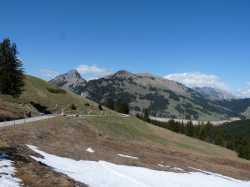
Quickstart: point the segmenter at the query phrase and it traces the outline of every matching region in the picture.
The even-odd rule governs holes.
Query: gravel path
[[[24,124],[26,123],[38,121],[52,118],[56,117],[56,115],[44,115],[46,116],[41,116],[28,118],[17,120],[8,121],[4,122],[0,122],[0,128],[2,127],[6,127],[11,126]]]

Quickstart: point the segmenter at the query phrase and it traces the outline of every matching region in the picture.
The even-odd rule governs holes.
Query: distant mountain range
[[[210,100],[227,100],[236,99],[236,96],[235,96],[229,92],[221,89],[209,87],[197,87],[193,88],[193,89],[198,92],[205,97]]]
[[[200,120],[218,120],[227,119],[231,117],[243,117],[248,116],[250,109],[250,100],[243,107],[235,109],[232,105],[243,102],[241,99],[236,99],[233,95],[222,90],[207,87],[201,88],[190,88],[180,83],[170,80],[148,74],[136,74],[125,71],[119,71],[111,75],[97,79],[88,81],[84,80],[76,70],[72,70],[67,73],[60,75],[49,81],[49,83],[71,91],[99,103],[104,104],[111,100],[115,101],[120,100],[129,104],[130,112],[133,114],[143,113],[146,108],[150,111],[150,115],[158,117],[184,118],[188,118]]]

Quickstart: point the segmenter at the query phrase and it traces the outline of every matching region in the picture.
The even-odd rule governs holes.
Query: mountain
[[[98,79],[89,81],[82,92],[84,96],[90,99],[103,104],[111,99],[115,101],[119,99],[129,104],[131,113],[136,114],[141,113],[146,109],[150,110],[150,115],[160,117],[183,118],[188,118],[204,120],[218,119],[222,119],[238,115],[233,112],[217,104],[217,103],[205,98],[198,92],[174,81],[146,74],[136,74],[125,71],[120,71],[112,75]]]
[[[175,185],[186,186],[187,183],[177,182],[186,179],[193,182],[199,186],[212,186],[204,179],[197,184],[197,180],[190,180],[189,173],[192,172],[202,179],[207,178],[211,181],[215,172],[221,175],[216,178],[226,180],[222,175],[244,180],[250,180],[250,162],[239,158],[235,152],[222,147],[169,131],[169,130],[151,125],[132,116],[125,117],[120,115],[89,116],[89,115],[83,117],[63,116],[13,127],[1,128],[1,134],[0,139],[1,151],[5,153],[3,165],[6,165],[7,158],[11,160],[16,171],[17,177],[23,181],[22,186],[39,187],[46,186],[73,187],[77,186],[82,187],[90,186],[89,179],[99,186],[103,186],[103,182],[105,179],[105,184],[117,176],[117,170],[113,170],[107,162],[120,165],[120,169],[129,166],[133,166],[137,173],[141,175],[150,182],[147,186],[152,186],[151,179],[151,175],[146,177],[143,172],[138,172],[137,168],[142,167],[156,170],[154,173],[154,179],[158,171],[170,173],[179,177],[174,180]],[[122,183],[117,182],[109,186],[126,186],[123,181],[136,181],[134,185],[127,184],[130,186],[145,186],[144,182],[139,184],[133,176],[128,177],[128,172],[121,175],[119,170],[118,177]],[[230,186],[239,187],[241,183],[237,180],[237,184],[227,185],[219,182],[213,186]],[[40,151],[47,151],[45,155],[30,149],[31,145],[35,145]],[[5,179],[7,170],[4,166],[5,172],[0,172],[0,180]],[[83,163],[94,163],[99,160],[98,165],[91,167]],[[174,186],[165,182],[154,187],[165,186]],[[50,156],[50,162],[44,163],[43,160],[49,158],[46,156]],[[101,171],[96,167],[101,164]],[[49,165],[54,162],[56,166]],[[12,175],[8,175],[8,181]],[[55,167],[65,167],[60,169]],[[179,176],[182,172],[184,176]],[[76,185],[76,180],[80,183]],[[59,155],[62,159],[58,160]],[[158,182],[161,179],[156,178]],[[227,181],[236,181],[231,179]],[[208,171],[211,175],[207,175]],[[191,184],[187,186],[195,186]]]
[[[208,99],[213,100],[226,100],[235,99],[236,97],[232,94],[224,90],[216,88],[208,87],[197,87],[193,88],[193,89],[198,92],[202,95]]]
[[[49,82],[50,83],[70,90],[96,102],[103,104],[106,104],[111,101],[115,102],[119,100],[129,104],[130,113],[134,114],[142,114],[145,109],[150,110],[150,115],[158,117],[185,118],[189,118],[203,120],[216,120],[225,119],[231,117],[236,117],[240,116],[217,103],[206,98],[197,91],[187,87],[180,83],[170,80],[148,74],[136,74],[125,71],[119,71],[111,75],[86,82],[77,87],[71,86],[68,85],[75,85],[74,81],[83,80],[79,75],[76,79],[68,78],[73,73],[67,73],[57,77]],[[62,79],[63,81],[57,81]],[[75,74],[77,74],[74,70]]]
[[[77,70],[72,70],[64,74],[60,75],[49,81],[49,84],[58,86],[64,89],[72,91],[75,93],[80,95],[87,82],[87,81],[83,79]]]
[[[221,105],[236,113],[237,113],[247,118],[248,119],[250,119],[250,98],[245,98],[241,99],[237,99],[225,100],[217,101],[219,105]]]
[[[8,163],[13,163],[10,172],[14,167],[15,173],[7,173],[8,181],[13,177],[20,179],[20,186],[59,186],[71,187],[76,186],[83,187],[91,185],[88,181],[75,179],[76,174],[74,168],[80,172],[81,176],[90,174],[89,180],[103,184],[103,176],[113,179],[107,172],[110,166],[107,162],[120,165],[147,168],[157,170],[174,173],[179,177],[175,181],[183,181],[184,176],[179,175],[194,172],[198,174],[202,170],[243,180],[250,180],[250,162],[239,158],[235,152],[222,147],[169,131],[143,121],[131,115],[125,116],[109,110],[103,107],[105,111],[100,111],[97,104],[75,94],[51,85],[47,82],[33,76],[25,76],[25,90],[19,98],[4,95],[0,95],[0,121],[2,116],[1,112],[12,111],[23,117],[23,112],[32,111],[32,115],[39,115],[40,110],[45,108],[48,112],[55,113],[62,109],[69,110],[69,114],[76,113],[81,115],[60,116],[45,120],[7,127],[1,127],[0,146],[0,151],[4,153],[1,163],[5,164],[8,170]],[[185,100],[198,103],[199,94],[180,84],[149,75],[134,74],[123,71],[107,77],[99,79],[100,83],[107,83],[106,87],[102,87],[105,92],[109,85],[114,84],[115,93],[126,89],[139,89],[144,84],[142,89],[137,91],[141,96],[150,86],[157,90],[149,93],[160,93],[157,95],[166,95],[170,103],[180,103]],[[95,179],[96,167],[92,168],[82,163],[95,163],[96,159],[108,175],[102,173]],[[66,161],[74,169],[66,174],[63,169],[59,170],[49,163],[56,163],[60,167],[65,165]],[[39,150],[47,152],[46,156],[29,148],[35,145]],[[6,180],[6,172],[0,172],[0,180]],[[159,91],[163,84],[167,84],[163,90],[170,90],[166,93]],[[73,111],[69,108],[74,103],[78,108]],[[52,159],[47,163],[42,162],[48,156]],[[88,84],[96,83],[90,80],[83,89],[87,89]],[[210,175],[203,174],[206,178],[211,179]],[[171,97],[179,97],[180,101],[175,100]],[[126,92],[134,94],[133,90],[127,90]],[[218,106],[211,101],[209,105]],[[121,176],[122,180],[131,181]],[[96,92],[102,92],[100,87]],[[132,77],[132,84],[128,81]],[[114,183],[114,187],[121,183]],[[237,180],[236,186],[241,183]],[[200,185],[208,183],[203,181]],[[171,95],[174,90],[176,94]],[[58,160],[59,155],[62,159]]]

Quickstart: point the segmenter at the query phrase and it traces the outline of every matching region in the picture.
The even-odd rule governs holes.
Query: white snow
[[[90,147],[85,150],[90,153],[95,153],[95,151]]]
[[[158,166],[163,168],[167,168],[171,170],[182,172],[183,172],[186,171],[181,168],[168,166],[169,165],[158,164]]]
[[[126,158],[133,159],[137,160],[138,158],[139,157],[135,157],[123,154],[116,154],[120,157]]]
[[[0,186],[3,187],[19,187],[21,182],[21,180],[15,177],[14,176],[16,171],[12,163],[14,163],[10,160],[9,160],[7,155],[3,153],[1,153],[0,156]]]
[[[166,166],[162,164],[158,164],[159,167],[168,168],[170,168],[170,166],[167,166],[166,164]]]
[[[159,187],[224,187],[250,187],[250,182],[246,181],[242,181],[220,175],[209,173],[200,172],[180,173],[153,170],[141,167],[126,166],[113,164],[105,161],[77,161],[72,159],[66,158],[61,157],[46,153],[33,146],[29,146],[29,148],[43,156],[43,158],[39,158],[32,156],[32,158],[45,164],[53,168],[57,171],[67,175],[76,181],[84,183],[92,187]]]
[[[173,170],[183,172],[184,170],[180,168],[176,167],[172,167],[174,168],[170,168]]]

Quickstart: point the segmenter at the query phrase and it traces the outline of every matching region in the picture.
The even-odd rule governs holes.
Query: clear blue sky
[[[233,89],[242,88],[250,79],[250,0],[244,0],[150,0],[74,0],[2,0],[1,4],[0,19],[0,39],[7,37],[16,42],[27,73],[41,76],[41,69],[53,70],[61,73],[77,67],[82,64],[89,66],[93,65],[113,71],[124,69],[134,72],[149,72],[162,76],[173,73],[196,72],[217,75]]]

